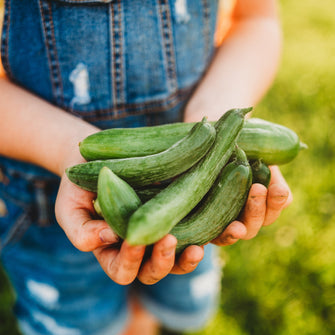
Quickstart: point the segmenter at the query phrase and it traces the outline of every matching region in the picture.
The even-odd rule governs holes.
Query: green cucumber
[[[148,185],[158,181],[166,180],[181,174],[192,166],[204,156],[214,142],[216,134],[214,126],[204,119],[200,122],[195,124],[188,133],[187,135],[164,151],[153,155],[120,159],[100,160],[92,161],[76,165],[71,167],[66,170],[67,175],[70,180],[85,190],[96,191],[97,187],[98,175],[102,167],[107,166],[116,174],[123,179],[133,187],[138,187]]]
[[[173,144],[185,136],[195,123],[174,123],[170,124],[156,126],[135,128],[116,128],[104,130],[91,135],[84,139],[80,144],[80,149],[81,153],[86,160],[91,160],[143,156],[160,152],[165,150]],[[295,158],[301,149],[306,148],[306,144],[302,143],[297,135],[293,130],[278,124],[257,118],[251,118],[246,120],[242,131],[237,143],[246,153],[248,158],[253,160],[261,158],[266,165],[283,164],[287,163]]]
[[[284,126],[257,118],[251,118],[245,124],[243,131],[242,131],[237,144],[246,152],[249,160],[261,159],[266,165],[281,165],[292,161],[298,154],[300,150],[306,148],[305,144],[301,142],[297,134],[292,130]]]
[[[137,157],[151,155],[165,150],[184,137],[195,123],[180,123],[174,123],[155,126],[151,126],[132,128],[114,128],[103,130],[88,136],[79,143],[79,149],[82,156],[88,161],[105,159],[120,158]]]
[[[156,242],[164,236],[183,218],[196,206],[209,190],[223,167],[228,161],[231,156],[234,149],[234,142],[240,133],[243,126],[245,116],[251,109],[236,109],[230,110],[221,117],[215,126],[216,130],[216,138],[214,143],[208,152],[199,162],[186,172],[178,177],[170,184],[155,196],[137,209],[130,218],[128,225],[128,229],[126,239],[130,245],[148,245]]]
[[[250,162],[251,167],[252,171],[252,182],[254,183],[258,183],[262,184],[267,187],[268,187],[270,182],[271,176],[271,171],[269,167],[259,159]]]
[[[96,209],[116,234],[124,239],[126,236],[127,226],[130,215],[141,205],[141,201],[133,188],[127,183],[115,174],[107,167],[103,167],[99,173],[98,182],[97,201],[93,202]]]
[[[136,192],[139,197],[143,203],[147,202],[149,200],[159,193],[165,186],[163,185],[162,187],[158,187],[152,186],[153,187],[144,188],[136,190]]]
[[[178,253],[182,251],[189,245],[203,245],[214,239],[222,233],[228,224],[237,218],[244,205],[248,195],[252,180],[251,169],[246,156],[242,149],[236,147],[236,158],[225,166],[209,191],[196,208],[177,224],[169,233],[174,235],[178,241],[176,251]]]

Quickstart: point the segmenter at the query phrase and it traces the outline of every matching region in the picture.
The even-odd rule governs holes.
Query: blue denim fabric
[[[2,62],[10,79],[30,92],[103,129],[113,127],[133,127],[182,121],[184,106],[207,67],[214,53],[213,40],[216,22],[217,0],[185,1],[171,0],[6,0],[1,45]],[[125,325],[128,314],[126,303],[130,286],[120,286],[111,281],[102,270],[91,253],[83,253],[74,248],[56,222],[54,215],[54,205],[60,178],[39,167],[0,156],[0,238],[1,258],[17,296],[15,311],[23,334],[90,334],[119,334]],[[187,329],[189,325],[201,326],[215,306],[218,273],[213,261],[213,246],[206,246],[206,257],[196,271],[184,276],[169,275],[156,285],[148,286],[137,284],[136,291],[146,307],[150,310],[168,327],[175,329]]]

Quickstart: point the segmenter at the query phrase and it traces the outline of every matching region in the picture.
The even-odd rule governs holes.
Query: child
[[[179,331],[201,328],[216,309],[220,269],[215,263],[215,244],[223,246],[254,237],[262,226],[273,223],[292,199],[290,190],[277,167],[271,167],[273,176],[268,190],[260,184],[253,184],[242,218],[230,224],[223,234],[207,246],[189,246],[177,260],[174,255],[176,239],[168,234],[154,245],[152,256],[142,264],[145,246],[131,247],[125,241],[117,248],[118,238],[103,220],[96,220],[92,203],[95,195],[79,188],[70,182],[64,173],[67,167],[84,161],[78,150],[78,143],[87,136],[103,128],[144,126],[180,121],[200,121],[204,115],[214,121],[230,108],[254,106],[266,91],[273,79],[278,63],[281,37],[274,0],[239,0],[235,3],[231,30],[219,48],[214,47],[218,2],[213,0],[194,1],[64,0],[6,0],[1,55],[8,79],[0,80],[1,117],[0,132],[0,194],[3,210],[0,219],[0,232],[2,239],[2,261],[17,295],[15,311],[22,334],[155,334],[160,325]]]

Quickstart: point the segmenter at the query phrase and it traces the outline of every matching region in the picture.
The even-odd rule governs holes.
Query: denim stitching
[[[111,119],[116,120],[127,116],[134,115],[152,114],[154,113],[163,112],[176,106],[186,100],[190,95],[194,88],[194,86],[183,89],[180,89],[165,99],[157,100],[144,103],[140,104],[124,104],[116,106],[119,110],[123,109],[123,113],[115,115],[114,111],[115,111],[114,107],[105,109],[90,111],[91,112],[73,111],[73,113],[90,122],[102,121]]]
[[[208,2],[208,0],[202,0],[203,7],[204,9],[203,13],[204,25],[203,30],[205,47],[204,48],[204,60],[205,64],[207,64],[209,60],[210,56],[210,44],[211,46],[210,39],[210,30],[211,32],[210,25],[210,5]]]
[[[114,108],[114,115],[117,116],[117,114],[121,113],[124,111],[119,111],[117,107],[122,105],[125,100],[124,92],[123,61],[123,44],[122,19],[121,2],[122,1],[118,0],[114,7],[112,3],[110,6],[110,26],[111,52],[111,79],[112,83],[111,84],[112,96]]]
[[[31,224],[32,206],[28,205],[24,202],[4,192],[0,192],[1,197],[5,202],[12,202],[16,206],[22,209],[22,212],[15,221],[9,228],[6,232],[4,236],[0,240],[0,256],[4,249],[7,245],[20,239],[24,234]]]
[[[42,25],[44,38],[47,51],[50,73],[53,95],[56,100],[57,105],[62,105],[64,100],[63,93],[63,89],[60,70],[59,65],[55,39],[54,32],[54,26],[52,16],[52,12],[51,3],[44,0],[39,0],[39,5],[42,21]]]
[[[124,42],[123,35],[124,31],[123,26],[123,18],[122,5],[121,7],[122,1],[118,0],[117,7],[118,5],[119,21],[119,25],[118,29],[119,33],[119,45],[120,51],[119,55],[120,65],[120,77],[119,98],[119,102],[124,103],[126,99],[125,98],[125,76],[124,68],[125,70],[124,63],[123,50]]]
[[[94,3],[98,2],[103,4],[104,3],[108,3],[115,2],[115,0],[109,0],[111,1],[105,0],[106,1],[102,0],[100,1],[92,0],[56,0],[60,2],[71,3]]]
[[[122,107],[127,110],[132,110],[149,109],[153,111],[153,113],[157,111],[153,108],[159,107],[161,104],[165,104],[169,102],[174,100],[180,96],[182,96],[186,95],[192,90],[193,86],[191,87],[184,88],[176,91],[174,93],[163,99],[161,99],[153,100],[141,103],[132,103],[118,104],[117,106],[118,108]],[[86,116],[92,116],[96,113],[97,109],[93,109],[95,110],[87,111],[75,111],[78,113],[82,113]],[[102,113],[106,112],[110,112],[113,108],[105,108],[103,109],[99,109],[100,113],[100,117],[104,115]]]
[[[52,42],[53,51],[55,67],[55,71],[57,71],[57,80],[55,80],[56,85],[58,85],[58,91],[59,93],[58,98],[60,102],[60,104],[63,104],[64,100],[63,88],[62,79],[59,61],[57,52],[55,35],[54,30],[54,24],[53,20],[51,3],[49,3],[49,8],[50,22]]]
[[[163,104],[156,107],[156,109],[152,109],[150,106],[139,108],[135,110],[125,110],[123,114],[116,115],[118,116],[116,117],[110,118],[110,117],[112,113],[107,113],[110,111],[104,111],[104,115],[100,115],[99,110],[96,115],[92,115],[88,117],[81,115],[82,118],[89,122],[105,121],[112,120],[116,120],[129,116],[150,115],[154,114],[155,113],[165,112],[172,108],[176,107],[182,101],[178,100],[172,100],[174,101],[170,101],[163,105]]]
[[[29,208],[28,207],[24,201],[12,196],[13,195],[9,194],[5,191],[0,191],[0,194],[3,199],[13,203],[18,207],[20,207],[25,209]]]
[[[22,213],[17,219],[15,222],[9,229],[4,237],[5,238],[0,239],[0,256],[5,247],[11,243],[14,243],[20,240],[23,236],[32,223],[31,216],[31,209],[29,208],[25,208]]]
[[[3,25],[2,30],[1,51],[2,64],[4,69],[5,69],[6,74],[10,77],[12,77],[9,62],[9,36],[10,18],[11,4],[10,0],[5,0],[4,9]]]
[[[167,74],[169,89],[170,93],[176,90],[178,86],[177,84],[176,67],[175,57],[175,53],[173,45],[173,37],[171,23],[171,16],[169,4],[168,0],[158,0],[159,13],[159,17],[161,22],[161,28],[163,47],[165,59],[167,67]]]
[[[116,97],[116,92],[115,77],[114,70],[115,72],[114,65],[114,60],[115,56],[114,45],[114,7],[112,3],[109,7],[109,14],[110,20],[109,18],[110,30],[110,38],[109,36],[110,42],[110,62],[111,62],[110,66],[111,76],[110,74],[111,80],[111,84],[110,82],[111,88],[112,101],[113,105],[115,105]],[[115,113],[114,111],[113,114]]]

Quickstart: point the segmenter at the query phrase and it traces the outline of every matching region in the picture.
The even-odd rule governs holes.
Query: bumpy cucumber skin
[[[143,156],[147,154],[157,153],[165,150],[174,143],[184,137],[195,123],[175,123],[165,125],[127,129],[110,129],[91,135],[81,143],[80,148],[83,156],[88,160],[121,157]],[[305,145],[301,143],[296,133],[292,130],[284,126],[258,118],[251,118],[246,120],[243,129],[237,142],[239,146],[246,152],[247,156],[250,160],[262,159],[265,164],[270,165],[280,165],[288,163],[294,159]]]
[[[122,158],[146,156],[162,152],[187,135],[195,123],[185,125],[185,123],[177,122],[178,123],[167,124],[156,126],[152,126],[132,128],[113,128],[100,131],[87,137],[81,142],[79,144],[79,149],[81,154],[87,161],[94,160],[98,160],[116,158]]]
[[[255,183],[259,183],[267,187],[268,187],[270,182],[271,176],[271,171],[269,167],[259,159],[258,160],[252,161],[250,163],[252,171],[252,182]]]
[[[148,185],[155,182],[165,180],[173,177],[182,173],[188,169],[201,159],[206,153],[214,142],[216,134],[215,127],[207,121],[204,120],[194,125],[186,136],[163,152],[148,156],[140,157],[134,157],[121,159],[101,160],[92,161],[76,165],[71,167],[66,170],[67,175],[70,180],[85,190],[96,191],[98,175],[102,167],[106,166],[132,186],[137,187]]]
[[[154,197],[141,206],[134,213],[130,218],[128,225],[128,229],[126,239],[130,245],[148,245],[156,242],[164,236],[184,217],[198,204],[211,187],[223,167],[229,159],[234,149],[233,144],[242,129],[245,115],[251,109],[235,109],[229,111],[220,118],[216,125],[216,140],[205,156],[195,165],[189,170],[180,176]]]
[[[124,239],[126,235],[128,221],[131,214],[141,205],[141,201],[132,187],[115,174],[107,167],[103,167],[99,173],[97,198],[98,204],[98,209],[100,209],[102,216],[116,234]]]
[[[245,155],[240,149],[236,149],[242,152],[237,154],[236,159],[225,166],[216,180],[212,187],[196,208],[191,212],[169,232],[176,237],[178,241],[176,251],[176,253],[181,253],[188,245],[203,245],[209,242],[221,234],[229,223],[236,219],[244,206],[252,181],[252,177],[251,168]]]
[[[277,124],[257,118],[251,118],[245,124],[244,128],[239,137],[238,142],[239,146],[245,151],[249,159],[252,160],[261,159],[266,165],[280,165],[285,164],[293,160],[298,154],[301,148],[300,140],[296,133],[290,129],[281,125]]]
[[[140,189],[136,190],[137,195],[138,195],[142,202],[143,203],[147,202],[149,200],[158,194],[165,186],[160,187],[156,187],[152,186],[154,187],[143,188],[145,189]]]

